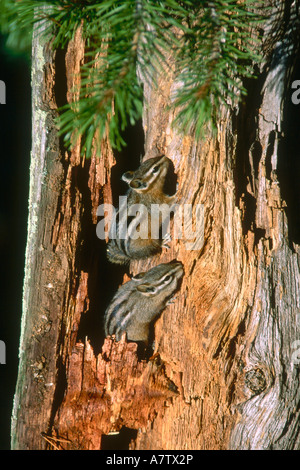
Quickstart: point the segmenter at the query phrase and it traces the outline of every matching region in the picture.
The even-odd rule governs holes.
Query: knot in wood
[[[246,372],[245,377],[245,384],[250,390],[256,394],[262,393],[265,389],[267,385],[267,381],[264,373],[263,370],[259,368],[255,368],[250,370]]]

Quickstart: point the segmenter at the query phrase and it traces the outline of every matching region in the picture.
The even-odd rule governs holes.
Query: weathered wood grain
[[[164,152],[173,162],[178,184],[177,202],[204,205],[204,243],[200,250],[187,250],[185,239],[172,240],[170,249],[148,260],[131,263],[130,269],[118,270],[109,266],[105,257],[105,244],[96,238],[97,209],[98,203],[115,201],[120,193],[111,173],[122,163],[116,159],[106,139],[101,144],[101,158],[94,153],[90,161],[80,158],[80,141],[72,152],[66,152],[58,139],[53,121],[56,111],[54,84],[58,74],[56,56],[35,37],[33,72],[34,120],[30,202],[19,373],[13,415],[12,448],[45,448],[53,437],[50,447],[98,449],[104,444],[102,438],[125,427],[138,431],[130,449],[299,449],[299,366],[295,352],[300,336],[300,274],[299,241],[291,229],[297,218],[290,198],[284,199],[289,178],[282,170],[287,154],[295,150],[288,117],[289,87],[299,61],[296,13],[299,1],[273,4],[274,15],[263,25],[265,34],[261,48],[265,56],[256,80],[247,80],[248,97],[222,110],[216,135],[207,127],[204,139],[196,143],[192,132],[184,136],[171,125],[175,113],[169,108],[172,92],[181,85],[175,82],[172,69],[157,77],[158,88],[144,82],[145,102],[143,128],[145,140],[144,159]],[[101,320],[109,297],[129,275],[175,258],[183,262],[185,274],[181,288],[173,304],[169,305],[155,325],[155,357],[148,362],[139,360],[135,344],[115,343],[101,336]],[[84,47],[80,31],[65,53],[67,100],[77,98],[71,91],[78,78]],[[299,202],[297,186],[290,189]]]

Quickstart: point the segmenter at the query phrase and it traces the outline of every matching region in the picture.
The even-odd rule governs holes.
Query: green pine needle
[[[83,149],[88,157],[92,152],[94,139],[104,137],[108,125],[111,144],[118,149],[125,145],[122,134],[129,123],[133,125],[142,116],[143,102],[143,90],[137,79],[137,67],[145,79],[155,84],[155,76],[170,67],[166,55],[171,52],[176,61],[176,80],[181,84],[170,105],[178,110],[174,124],[184,133],[192,132],[199,138],[207,123],[215,124],[221,104],[226,104],[247,92],[243,86],[243,77],[253,76],[252,64],[258,62],[253,31],[263,15],[257,13],[260,2],[252,0],[217,0],[213,2],[198,0],[179,1],[175,0],[104,0],[100,2],[91,0],[24,0],[17,2],[10,0],[2,0],[0,7],[0,29],[8,35],[9,43],[20,48],[23,42],[29,44],[33,26],[47,20],[44,33],[53,38],[53,48],[63,48],[73,38],[78,27],[82,25],[84,38],[87,44],[86,59],[81,71],[81,85],[78,102],[70,104],[61,109],[58,123],[66,144],[70,147],[80,136]]]

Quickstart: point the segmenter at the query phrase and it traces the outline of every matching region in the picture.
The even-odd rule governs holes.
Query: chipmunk
[[[148,344],[149,333],[151,324],[160,314],[164,309],[178,288],[184,272],[182,263],[176,260],[167,263],[163,263],[156,266],[145,272],[140,273],[135,276],[129,281],[121,286],[113,298],[105,313],[104,322],[105,332],[106,336],[115,335],[117,342],[121,339],[122,334],[126,331],[127,339],[136,342],[142,342]]]
[[[119,264],[124,264],[130,261],[130,259],[141,259],[146,258],[160,252],[163,246],[168,247],[167,243],[170,239],[168,233],[162,234],[161,231],[164,219],[162,213],[159,214],[159,235],[155,238],[151,236],[151,211],[155,210],[153,204],[158,205],[168,205],[170,209],[168,215],[170,216],[171,208],[175,201],[175,196],[170,196],[164,193],[164,187],[167,174],[172,165],[171,160],[164,156],[159,156],[144,161],[136,171],[128,171],[122,175],[122,180],[126,182],[129,186],[129,190],[127,194],[127,199],[120,206],[116,218],[113,222],[111,227],[107,252],[107,257],[111,262]],[[142,224],[146,222],[146,233],[142,234],[138,237],[132,233],[144,225]],[[135,213],[130,215],[130,209],[135,209]],[[137,212],[138,206],[140,210]],[[121,216],[125,213],[124,217]]]

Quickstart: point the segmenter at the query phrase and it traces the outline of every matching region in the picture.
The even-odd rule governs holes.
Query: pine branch
[[[53,38],[54,48],[63,47],[73,38],[78,26],[82,26],[83,36],[87,43],[86,62],[81,71],[81,87],[79,93],[79,100],[62,109],[59,124],[68,146],[80,135],[85,153],[90,154],[93,136],[97,135],[102,138],[108,123],[111,144],[119,149],[125,144],[121,134],[129,123],[134,124],[141,116],[143,104],[143,91],[138,82],[136,72],[139,67],[145,77],[152,81],[159,72],[169,66],[165,54],[170,51],[176,60],[177,80],[181,84],[171,104],[179,110],[175,123],[182,132],[194,132],[196,137],[201,136],[201,131],[205,123],[216,118],[221,104],[226,104],[245,92],[242,79],[253,74],[251,64],[257,61],[256,51],[250,39],[250,30],[260,18],[252,10],[252,0],[217,0],[213,2],[200,0],[179,1],[175,0],[105,0],[100,2],[89,0],[23,0],[19,2],[4,0],[1,7],[2,18],[0,26],[10,32],[11,37],[19,35],[19,30],[29,37],[33,24],[48,20],[46,32]]]

